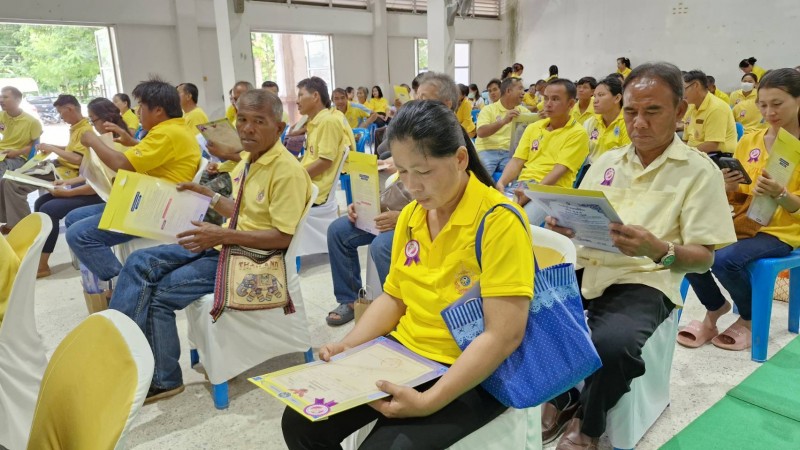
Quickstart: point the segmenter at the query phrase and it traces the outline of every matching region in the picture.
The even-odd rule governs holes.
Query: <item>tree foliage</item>
[[[273,36],[269,33],[257,33],[251,33],[251,39],[254,62],[257,72],[260,68],[261,80],[276,80],[277,76],[277,67],[275,61],[275,52]]]

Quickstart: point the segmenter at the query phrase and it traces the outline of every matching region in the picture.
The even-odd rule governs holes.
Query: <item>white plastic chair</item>
[[[0,445],[13,449],[22,448],[26,445],[40,384],[47,365],[46,349],[36,326],[35,313],[35,291],[36,275],[41,252],[46,239],[52,228],[52,223],[49,217],[42,213],[34,213],[27,216],[16,225],[7,237],[8,244],[19,254],[24,254],[10,293],[4,319],[0,327]]]
[[[55,351],[44,375],[30,432],[29,449],[60,448],[124,448],[125,438],[147,395],[153,377],[154,359],[148,341],[136,323],[119,311],[107,310],[90,316],[67,335]]]
[[[202,361],[209,380],[213,386],[214,403],[217,409],[225,409],[229,405],[227,381],[247,370],[273,357],[294,352],[305,352],[306,362],[312,361],[311,340],[299,278],[294,264],[297,248],[304,238],[305,229],[304,224],[318,192],[317,186],[312,185],[312,194],[285,257],[289,290],[296,312],[285,316],[282,308],[252,311],[227,311],[213,324],[209,314],[214,302],[214,294],[205,295],[185,308],[188,321],[188,337],[190,345],[192,366]]]

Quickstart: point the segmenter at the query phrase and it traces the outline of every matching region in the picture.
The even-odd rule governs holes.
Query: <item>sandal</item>
[[[679,331],[676,340],[681,345],[688,348],[698,348],[706,344],[719,334],[717,327],[709,328],[701,322],[697,320],[693,320]]]
[[[330,311],[328,317],[326,317],[326,321],[329,326],[340,326],[345,324],[353,320],[355,316],[354,310],[351,306],[351,304],[339,304],[336,309]],[[330,315],[335,314],[339,316],[338,318],[334,318]]]
[[[734,351],[739,351],[749,349],[752,344],[752,332],[743,326],[736,323],[732,325],[722,333],[711,340],[712,344],[719,348]],[[733,341],[733,343],[729,343],[720,338],[722,336],[727,337]]]

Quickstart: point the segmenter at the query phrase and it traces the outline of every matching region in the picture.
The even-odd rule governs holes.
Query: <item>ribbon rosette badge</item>
[[[324,398],[316,398],[313,404],[309,405],[304,408],[304,413],[315,418],[321,417],[328,414],[333,406],[338,403],[334,401],[325,402]]]
[[[761,151],[759,148],[755,148],[750,151],[749,156],[748,162],[758,162],[760,157]]]
[[[413,263],[419,264],[420,260],[419,258],[420,246],[418,240],[411,240],[406,244],[405,251],[406,258],[405,265],[409,266]]]

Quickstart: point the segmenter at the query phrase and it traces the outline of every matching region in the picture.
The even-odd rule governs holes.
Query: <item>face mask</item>
[[[752,91],[754,87],[754,83],[748,82],[742,82],[741,85],[741,87],[744,92],[748,92]]]
[[[473,100],[474,100],[475,96],[476,95],[472,92],[471,91],[468,95],[468,99]]]

